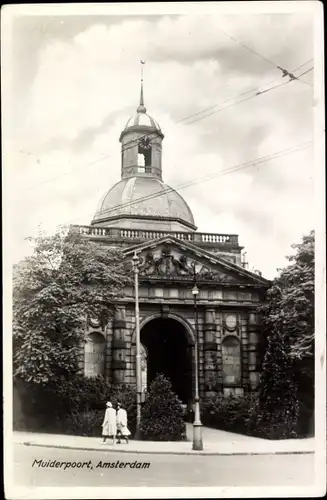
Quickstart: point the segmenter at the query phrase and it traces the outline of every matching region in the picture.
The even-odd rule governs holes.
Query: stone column
[[[199,386],[199,396],[201,401],[204,397],[204,352],[203,348],[204,342],[203,319],[203,309],[198,306],[198,364]]]
[[[206,308],[204,318],[204,383],[205,397],[210,396],[213,392],[214,385],[217,381],[217,375],[216,358],[217,354],[216,333],[215,314],[215,310],[210,308]]]
[[[128,353],[128,345],[126,339],[126,332],[125,307],[118,307],[113,322],[113,335],[112,352],[112,356],[113,380],[114,384],[122,384],[125,382],[126,360]]]
[[[134,331],[135,333],[135,313],[133,305],[128,305],[126,309],[126,318],[125,339],[127,343],[126,367],[125,376],[125,383],[133,387],[136,383],[136,372],[135,374],[136,366],[136,357],[135,338],[134,340],[134,344],[132,344],[133,336]]]
[[[106,325],[105,328],[106,343],[105,360],[105,379],[110,383],[114,382],[113,381],[113,372],[112,368],[113,358],[112,350],[113,342],[113,334],[114,330],[113,325],[113,319],[110,319]]]
[[[258,384],[260,375],[258,369],[257,362],[259,342],[259,331],[260,327],[259,323],[258,316],[255,312],[251,311],[248,314],[248,328],[249,344],[248,348],[249,368],[249,387],[251,391],[256,391]]]
[[[218,391],[222,392],[223,375],[222,368],[222,350],[223,328],[223,317],[222,312],[218,310],[216,314],[216,339],[217,349],[216,353],[217,371],[217,375],[216,386]]]
[[[248,343],[248,318],[246,312],[242,312],[240,315],[240,322],[239,329],[240,327],[241,349],[241,354],[242,360],[241,358],[242,374],[242,386],[245,392],[247,392],[249,387],[249,372]]]

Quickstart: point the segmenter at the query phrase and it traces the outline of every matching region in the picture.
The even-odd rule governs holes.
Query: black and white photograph
[[[179,498],[320,497],[326,493],[326,429],[325,216],[323,34],[323,5],[315,1],[243,2],[27,4],[3,6],[1,14],[3,168],[4,452],[5,497],[9,499]]]

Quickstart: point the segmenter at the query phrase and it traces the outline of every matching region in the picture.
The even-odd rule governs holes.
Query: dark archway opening
[[[159,318],[151,321],[144,326],[141,331],[141,342],[145,348],[147,353],[147,386],[148,388],[154,378],[160,373],[170,379],[172,385],[172,389],[178,396],[183,403],[188,404],[192,398],[192,344],[189,343],[187,333],[183,325],[177,321],[169,318]]]

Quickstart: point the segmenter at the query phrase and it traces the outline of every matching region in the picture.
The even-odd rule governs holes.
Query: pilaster
[[[216,358],[217,352],[216,333],[215,310],[212,308],[205,308],[204,319],[204,389],[206,397],[210,396],[213,392],[217,379],[217,367]]]
[[[248,349],[249,371],[249,386],[251,391],[256,391],[258,384],[260,375],[258,369],[258,358],[259,336],[259,332],[260,328],[258,315],[254,312],[249,312],[248,317],[248,334],[249,340]]]
[[[248,332],[248,316],[246,312],[240,314],[240,331],[241,345],[242,367],[242,386],[245,392],[247,392],[249,388],[249,360],[248,349],[249,345]]]
[[[112,354],[113,382],[116,384],[121,384],[125,383],[125,379],[127,364],[126,360],[128,352],[128,345],[126,339],[126,328],[125,311],[125,307],[119,307],[116,312],[115,317],[113,321],[113,337]]]

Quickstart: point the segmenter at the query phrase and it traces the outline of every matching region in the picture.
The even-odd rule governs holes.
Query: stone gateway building
[[[199,391],[202,400],[213,391],[239,395],[256,389],[258,381],[258,349],[260,330],[256,309],[270,283],[260,275],[246,270],[241,260],[241,248],[237,235],[198,233],[191,210],[180,194],[163,182],[162,153],[164,135],[158,123],[147,113],[143,98],[143,84],[141,84],[140,102],[135,115],[130,118],[120,136],[121,148],[121,180],[110,189],[101,201],[90,226],[74,226],[75,230],[99,243],[122,248],[128,260],[136,253],[139,258],[139,286],[140,332],[142,348],[142,382],[144,391],[158,373],[163,373],[170,379],[173,389],[184,403],[190,405],[194,396],[194,346],[196,333],[198,333],[199,357]],[[126,289],[126,297],[119,300],[116,317],[106,325],[102,325],[95,319],[90,319],[85,341],[84,372],[87,376],[103,375],[111,383],[136,384],[135,309],[134,287]],[[199,291],[196,302],[196,315],[192,290],[195,280]]]

